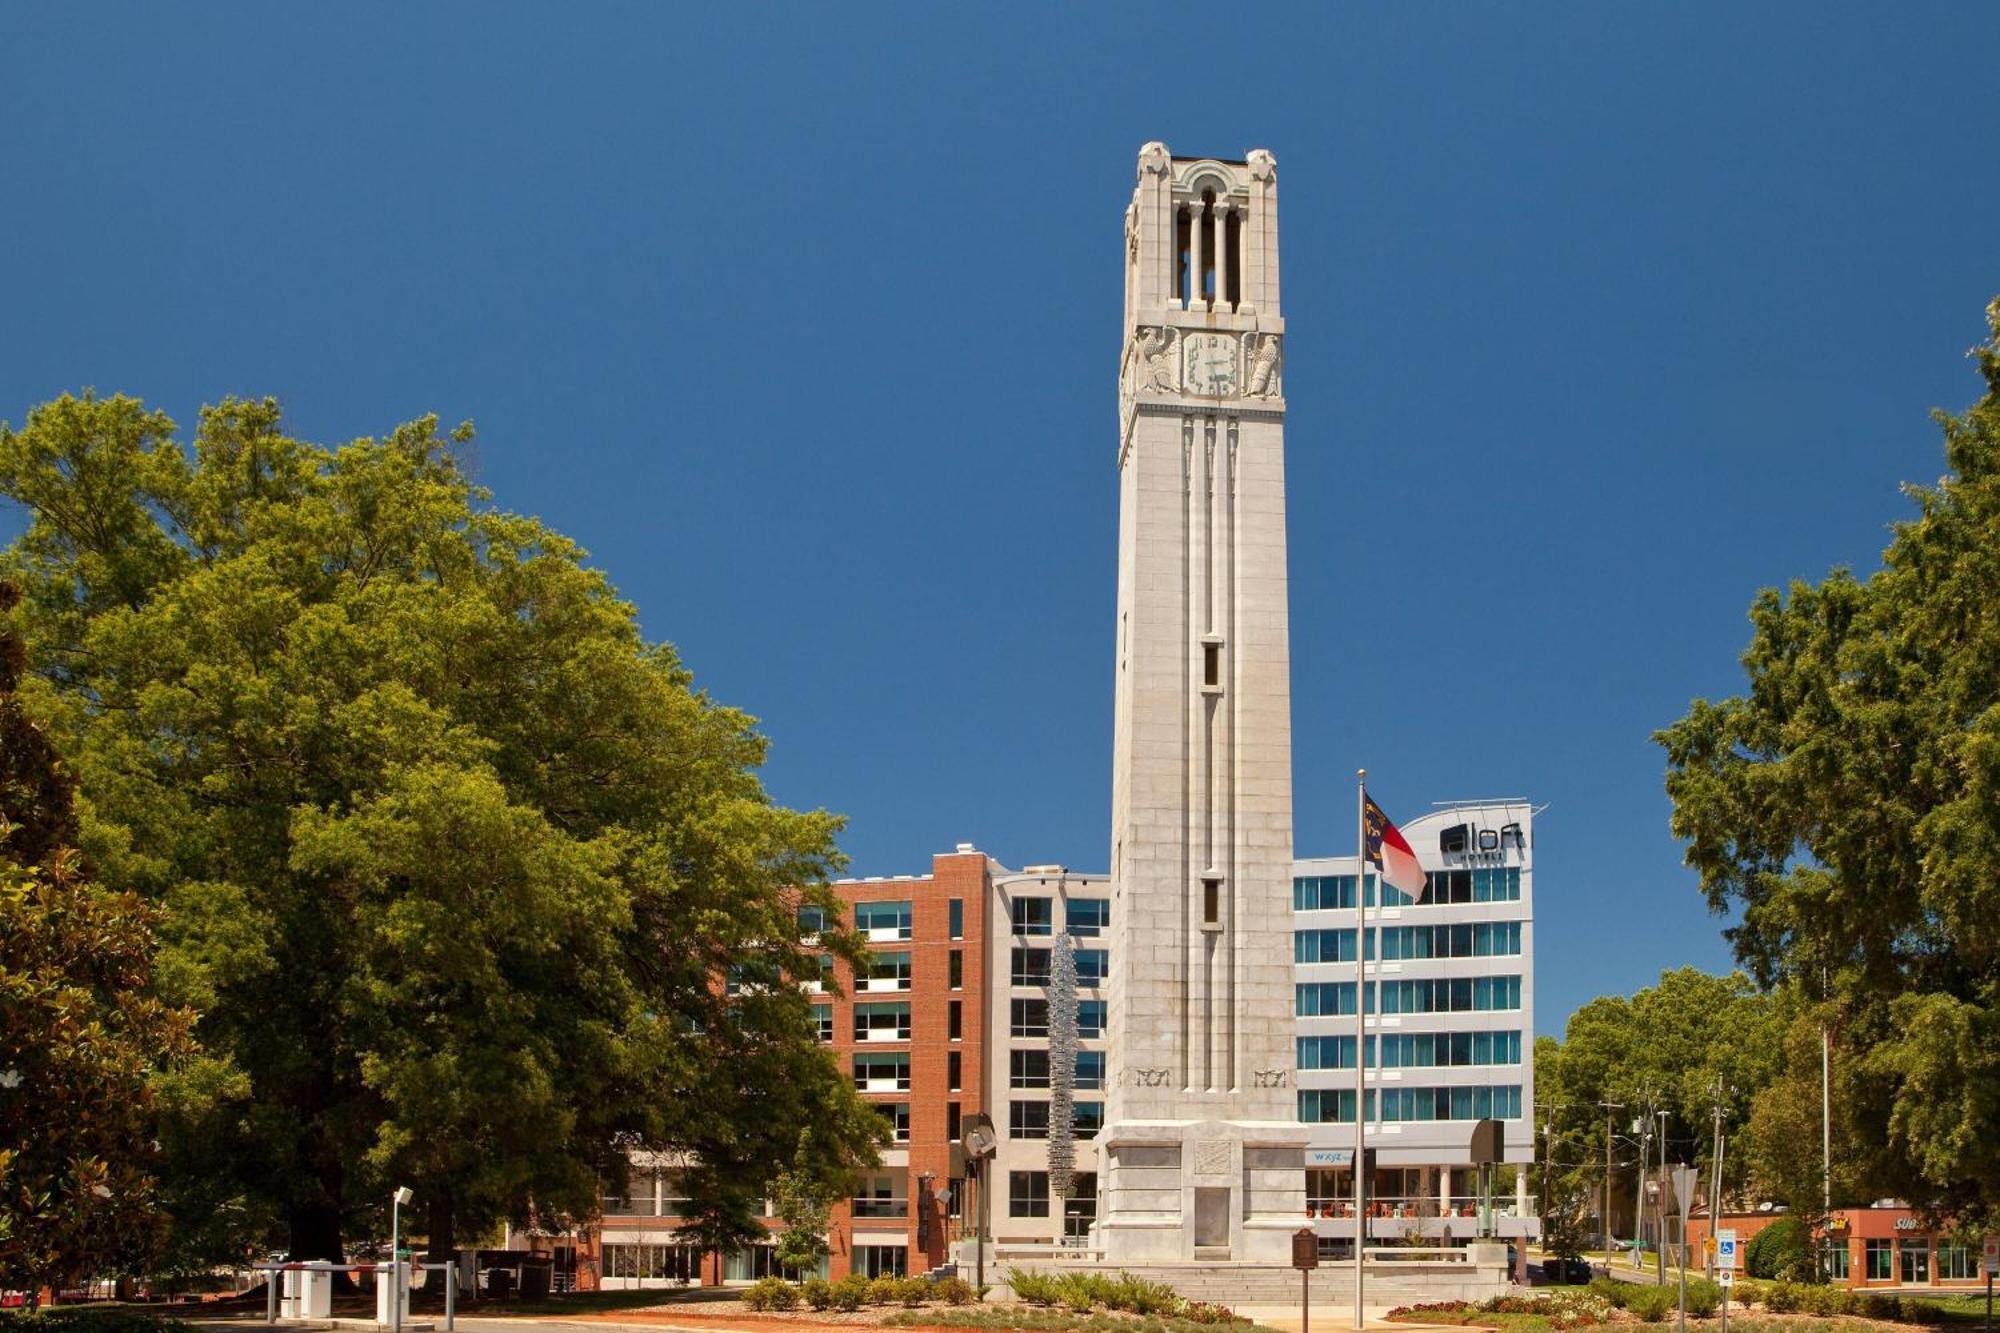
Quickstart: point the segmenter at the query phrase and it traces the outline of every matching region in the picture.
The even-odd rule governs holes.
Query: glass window
[[[1865,1258],[1864,1281],[1889,1281],[1893,1276],[1893,1241],[1872,1238],[1865,1241]]]
[[[655,1176],[652,1172],[632,1171],[628,1183],[626,1193],[622,1195],[606,1194],[601,1199],[602,1212],[608,1216],[657,1216]]]
[[[1012,933],[1019,936],[1047,936],[1053,934],[1053,903],[1049,897],[1016,897],[1011,904]]]
[[[699,1283],[702,1253],[698,1247],[673,1245],[639,1244],[605,1244],[602,1273],[608,1278],[686,1284]]]
[[[874,1107],[890,1124],[895,1142],[908,1143],[910,1136],[910,1107],[908,1103],[879,1103]]]
[[[950,989],[963,989],[963,950],[951,949],[948,955],[948,985]]]
[[[1965,1280],[1979,1276],[1977,1264],[1969,1247],[1956,1245],[1938,1245],[1935,1250],[1936,1281]]]
[[[1354,1090],[1350,1089],[1303,1089],[1298,1092],[1299,1118],[1304,1123],[1352,1123],[1354,1114]],[[1371,1119],[1375,1118],[1376,1091],[1371,1089],[1367,1094],[1364,1111]]]
[[[782,1277],[792,1281],[800,1281],[809,1276],[824,1276],[826,1262],[823,1257],[817,1270],[803,1270],[785,1267],[777,1262],[774,1246],[765,1243],[729,1252],[724,1260],[724,1279],[731,1282],[743,1282],[770,1277]]]
[[[1355,903],[1356,877],[1351,875],[1332,876],[1296,877],[1294,881],[1294,910],[1329,910],[1354,909]]]
[[[853,1058],[854,1081],[856,1088],[865,1091],[907,1091],[910,1086],[910,1055],[906,1052],[893,1054],[856,1054]]]
[[[1051,950],[1044,948],[1014,947],[1011,951],[1011,984],[1018,986],[1045,986],[1049,983]]]
[[[1010,1051],[1010,1087],[1028,1089],[1046,1089],[1049,1085],[1049,1054],[1047,1049]]]
[[[1010,1035],[1019,1038],[1043,1038],[1049,1035],[1048,1001],[1043,998],[1013,998],[1010,1002]]]
[[[1072,937],[1091,938],[1099,936],[1108,928],[1110,902],[1105,899],[1084,899],[1072,898],[1066,902],[1066,924],[1068,932]]]
[[[872,940],[912,938],[913,903],[905,901],[862,902],[854,905],[856,928]]]
[[[911,955],[907,952],[883,952],[870,955],[865,989],[870,991],[911,989]]]
[[[813,1020],[816,1039],[822,1043],[832,1043],[834,1031],[833,1009],[831,1005],[814,1005],[813,1010]]]
[[[947,1103],[946,1136],[948,1140],[958,1140],[962,1135],[962,1112],[961,1103],[955,1101]],[[955,1209],[958,1191],[953,1192]]]
[[[1077,1051],[1075,1061],[1074,1088],[1082,1090],[1100,1090],[1104,1087],[1105,1069],[1105,1053],[1101,1051]]]
[[[1906,1285],[1928,1285],[1930,1281],[1930,1271],[1928,1242],[1923,1239],[1912,1237],[1903,1240],[1899,1246],[1901,1282]]]
[[[1109,951],[1101,949],[1077,949],[1075,955],[1078,985],[1088,987],[1101,986],[1108,975],[1109,963]]]
[[[1097,1215],[1097,1185],[1095,1172],[1077,1172],[1073,1178],[1073,1192],[1064,1203],[1064,1236],[1069,1239],[1080,1239],[1088,1236],[1090,1227]]]
[[[1009,1176],[1009,1217],[1049,1217],[1049,1184],[1047,1171],[1010,1171]]]
[[[1826,1239],[1823,1243],[1821,1257],[1822,1268],[1829,1282],[1845,1283],[1849,1279],[1850,1265],[1850,1253],[1847,1240],[1843,1237]]]
[[[851,1271],[861,1273],[870,1278],[907,1276],[907,1250],[900,1246],[868,1245],[855,1245],[853,1249]]]
[[[799,907],[797,917],[799,928],[802,935],[814,936],[825,930],[827,923],[827,914],[819,905],[806,904]]]
[[[1350,982],[1299,983],[1295,988],[1295,1014],[1300,1017],[1350,1015],[1354,1014],[1354,983]],[[1393,1003],[1398,983],[1384,983],[1384,1000],[1389,1012],[1398,1012]],[[1369,982],[1367,994],[1372,1003],[1378,983]]]
[[[962,1054],[959,1050],[948,1051],[948,1084],[949,1090],[957,1091],[961,1089],[962,1071]]]
[[[964,938],[964,919],[963,900],[958,898],[948,900],[948,930],[949,938],[956,940]]]
[[[960,1040],[962,1036],[962,1002],[958,1000],[950,1000],[948,1004],[948,1027],[947,1036],[948,1040]]]
[[[1101,1038],[1108,1024],[1108,1002],[1101,999],[1083,999],[1078,1001],[1078,1036],[1082,1038]]]
[[[861,1042],[909,1041],[911,1033],[911,1007],[908,1001],[891,1002],[855,1003],[854,1008],[854,1041]]]
[[[1014,1100],[1009,1102],[1009,1133],[1011,1137],[1022,1139],[1047,1139],[1049,1135],[1050,1116],[1048,1102]]]
[[[1095,1101],[1078,1101],[1073,1103],[1073,1124],[1075,1136],[1080,1140],[1094,1138],[1103,1125],[1104,1103]]]

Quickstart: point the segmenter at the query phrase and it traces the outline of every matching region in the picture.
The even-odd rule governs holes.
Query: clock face
[[[1225,334],[1196,332],[1186,335],[1184,342],[1185,370],[1184,381],[1187,393],[1204,396],[1228,396],[1238,391],[1238,349],[1236,339]]]

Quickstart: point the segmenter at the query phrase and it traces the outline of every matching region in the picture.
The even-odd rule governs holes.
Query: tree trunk
[[[314,1202],[295,1205],[288,1218],[290,1258],[296,1261],[323,1261],[333,1263],[345,1263],[338,1209],[329,1203]]]
[[[427,1207],[427,1263],[449,1263],[455,1255],[455,1197],[448,1191],[433,1191]]]

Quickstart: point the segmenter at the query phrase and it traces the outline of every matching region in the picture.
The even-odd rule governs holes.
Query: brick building
[[[1934,1288],[1948,1290],[1981,1288],[1979,1244],[1929,1229],[1913,1209],[1897,1205],[1834,1210],[1822,1243],[1822,1260],[1830,1282],[1857,1289]],[[1721,1227],[1735,1230],[1740,1253],[1758,1232],[1787,1215],[1781,1212],[1723,1213]],[[1688,1240],[1696,1253],[1704,1252],[1711,1229],[1706,1216],[1693,1216],[1688,1221]]]
[[[987,1070],[985,1051],[989,913],[996,865],[968,843],[934,857],[930,875],[836,881],[833,887],[867,942],[871,963],[863,976],[832,960],[833,987],[814,985],[818,1031],[858,1090],[893,1125],[894,1141],[852,1199],[838,1201],[833,1211],[825,1276],[921,1272],[943,1262],[965,1200],[963,1183],[950,1178],[950,1149],[963,1117],[985,1106]],[[555,1244],[559,1269],[572,1266],[580,1289],[744,1282],[779,1272],[770,1244],[726,1254],[703,1254],[675,1240],[677,1162],[643,1153],[635,1156],[629,1193],[605,1197],[599,1225]]]

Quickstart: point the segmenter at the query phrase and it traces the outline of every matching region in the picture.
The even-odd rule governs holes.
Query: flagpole
[[[1366,915],[1365,885],[1368,868],[1365,768],[1357,771],[1357,812],[1358,870],[1356,888],[1357,923],[1356,938],[1356,1033],[1353,1177],[1354,1183],[1356,1228],[1354,1245],[1355,1285],[1354,1329],[1365,1328],[1364,1297],[1364,1255],[1367,1226],[1365,1164]]]

